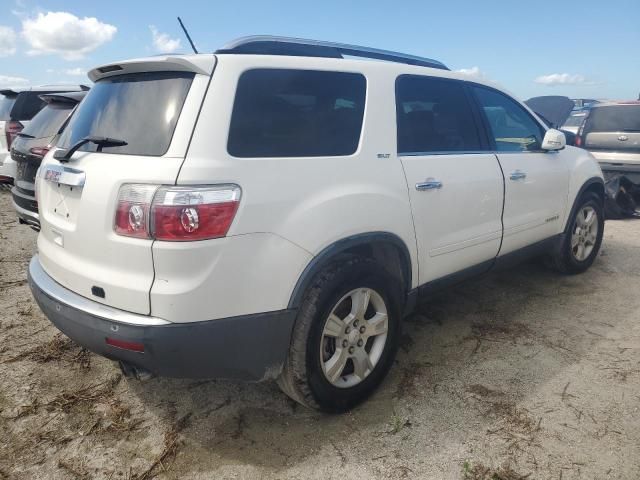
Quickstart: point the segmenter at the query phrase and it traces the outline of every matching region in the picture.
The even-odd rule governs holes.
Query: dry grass
[[[81,368],[86,370],[90,368],[90,353],[86,349],[78,347],[73,341],[61,334],[57,334],[54,338],[47,342],[38,345],[28,350],[3,361],[2,363],[10,363],[23,360],[30,360],[39,363],[45,363],[55,361],[65,361],[69,363],[76,364]]]
[[[148,468],[141,472],[137,473],[130,472],[127,478],[130,480],[148,480],[154,477],[159,473],[168,471],[172,462],[175,460],[180,443],[179,434],[185,427],[191,414],[187,414],[172,425],[171,429],[164,434],[164,444],[163,449],[150,465]]]
[[[479,463],[472,465],[466,461],[463,466],[464,480],[525,480],[529,479],[531,474],[522,475],[513,470],[509,465],[504,465],[495,469],[483,465]]]

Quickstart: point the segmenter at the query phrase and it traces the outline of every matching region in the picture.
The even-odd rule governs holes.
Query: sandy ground
[[[33,302],[26,282],[26,266],[35,249],[36,233],[15,221],[7,192],[0,192],[0,479],[77,478],[138,479],[302,478],[538,479],[640,479],[640,221],[608,222],[602,254],[590,271],[577,277],[560,276],[535,263],[470,282],[434,299],[406,321],[401,352],[384,385],[370,401],[345,416],[326,416],[294,405],[272,384],[245,384],[222,381],[191,381],[159,379],[142,382],[122,378],[116,364],[80,349],[57,333]]]

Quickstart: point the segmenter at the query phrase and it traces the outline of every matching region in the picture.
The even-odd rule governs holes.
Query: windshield
[[[10,96],[0,95],[0,121],[5,121],[10,119],[10,113],[16,98],[15,96]]]
[[[617,105],[593,108],[590,114],[588,124],[588,130],[591,132],[597,131],[610,132],[640,132],[640,104],[635,105]]]
[[[59,145],[64,148],[69,148],[87,136],[109,137],[127,142],[125,146],[104,146],[102,152],[135,155],[160,156],[167,152],[180,113],[194,76],[194,73],[174,72],[145,72],[121,75],[104,79],[97,82],[80,105],[62,134]],[[96,151],[99,147],[92,143],[81,146],[80,151]]]
[[[35,138],[42,138],[56,135],[72,110],[75,105],[70,103],[50,103],[35,116],[23,132]]]

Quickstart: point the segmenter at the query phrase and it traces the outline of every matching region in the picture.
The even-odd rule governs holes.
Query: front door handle
[[[510,173],[510,179],[514,181],[521,180],[525,179],[527,175],[526,173],[520,170],[516,170]]]
[[[421,191],[426,190],[439,189],[443,186],[442,182],[436,180],[432,178],[427,178],[424,182],[418,183],[415,186],[416,190]]]

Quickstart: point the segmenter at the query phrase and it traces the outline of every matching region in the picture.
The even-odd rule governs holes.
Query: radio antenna
[[[199,53],[196,48],[189,34],[180,17],[177,17],[178,21],[188,40],[194,52],[194,53],[198,54]]]

